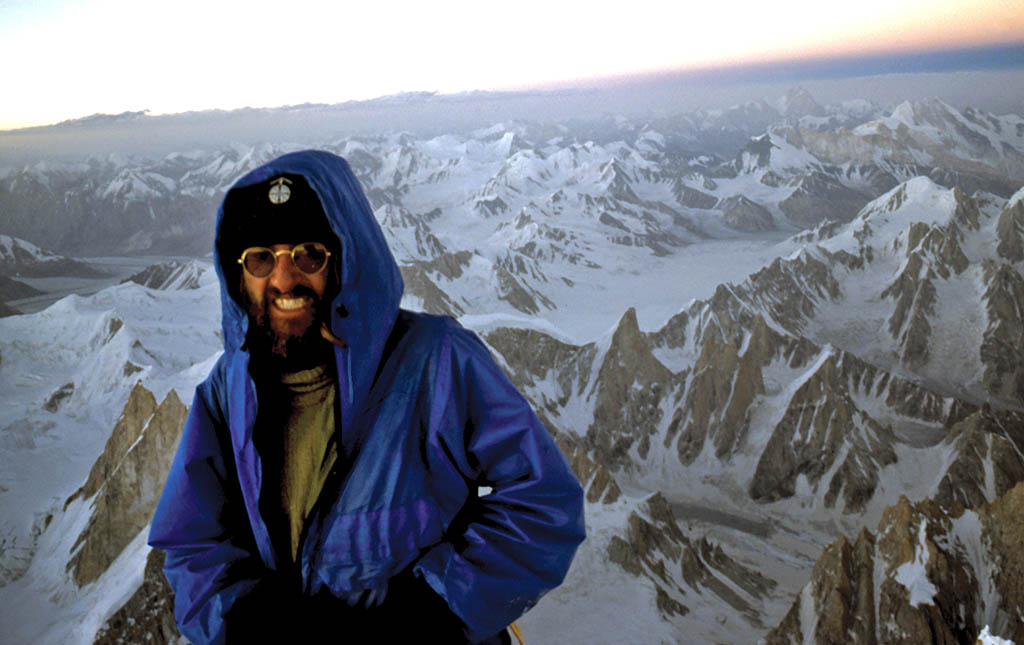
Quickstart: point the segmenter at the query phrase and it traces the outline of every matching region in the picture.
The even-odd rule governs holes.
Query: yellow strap
[[[518,625],[514,622],[509,625],[508,628],[516,638],[518,641],[519,645],[525,645],[525,641],[523,637],[522,632]]]

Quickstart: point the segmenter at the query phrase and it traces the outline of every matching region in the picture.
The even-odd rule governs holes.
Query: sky
[[[854,0],[835,11],[835,4],[812,0],[677,2],[634,0],[628,2],[535,0],[502,3],[473,0],[437,0],[433,2],[291,2],[186,0],[159,4],[132,0],[0,0],[0,60],[5,60],[6,89],[0,104],[0,130],[47,124],[94,114],[147,110],[156,115],[194,110],[341,102],[415,91],[455,92],[581,86],[603,79],[670,71],[824,57],[886,54],[1023,42],[1024,0]]]

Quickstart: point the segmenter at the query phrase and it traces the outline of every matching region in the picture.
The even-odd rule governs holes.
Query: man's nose
[[[290,254],[283,253],[277,256],[274,269],[269,277],[269,284],[283,293],[289,292],[300,279],[299,271],[293,262]]]

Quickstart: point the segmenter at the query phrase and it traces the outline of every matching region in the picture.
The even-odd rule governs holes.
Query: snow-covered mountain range
[[[407,306],[452,315],[479,332],[556,437],[587,489],[589,535],[566,582],[521,621],[535,642],[812,642],[852,631],[865,641],[923,637],[922,625],[950,625],[954,640],[972,641],[986,624],[999,636],[1023,638],[1019,587],[997,572],[1023,556],[1003,534],[1024,471],[1024,117],[955,109],[937,100],[880,107],[863,101],[824,107],[796,89],[782,100],[642,121],[620,118],[584,123],[505,123],[469,134],[422,138],[403,133],[326,140],[319,146],[345,156],[363,183],[404,274]],[[271,143],[171,155],[157,160],[117,158],[17,168],[0,180],[0,263],[9,277],[44,248],[71,255],[143,253],[201,256],[192,261],[162,262],[92,296],[69,296],[39,313],[0,318],[0,382],[9,418],[0,432],[0,621],[13,642],[110,642],[146,631],[174,639],[157,562],[144,544],[145,531],[192,388],[208,371],[220,348],[216,281],[208,261],[215,204],[234,178],[295,145]],[[957,564],[953,581],[936,558]]]

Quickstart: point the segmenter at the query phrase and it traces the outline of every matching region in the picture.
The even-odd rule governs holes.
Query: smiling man
[[[327,321],[324,315],[330,302],[324,300],[328,288],[333,296],[339,287],[336,272],[327,270],[333,253],[335,267],[340,266],[339,246],[316,195],[301,175],[283,174],[271,182],[240,188],[229,192],[223,208],[226,213],[220,233],[224,245],[229,246],[242,270],[232,267],[241,278],[240,296],[242,304],[254,326],[250,339],[257,347],[256,356],[270,358],[291,367],[325,362],[323,326]]]
[[[477,338],[450,319],[400,310],[402,278],[359,184],[342,158],[311,151],[286,155],[245,175],[227,194],[218,214],[214,258],[221,284],[225,351],[197,392],[151,528],[150,544],[167,552],[165,572],[175,592],[175,610],[180,629],[193,643],[304,641],[486,643],[509,643],[506,627],[563,579],[584,532],[581,487],[538,419]]]

